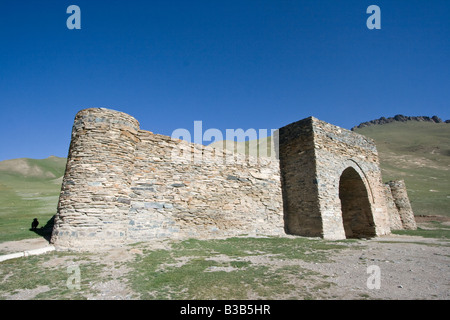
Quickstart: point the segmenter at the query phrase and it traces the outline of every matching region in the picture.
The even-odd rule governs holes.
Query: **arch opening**
[[[353,167],[349,167],[344,170],[340,178],[339,187],[339,196],[341,204],[341,210],[344,229],[346,238],[368,238],[376,236],[375,227],[367,190],[365,185],[359,173]]]

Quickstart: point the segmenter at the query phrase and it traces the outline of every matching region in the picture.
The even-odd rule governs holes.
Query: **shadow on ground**
[[[35,233],[44,238],[49,242],[50,242],[51,237],[54,223],[55,215],[50,219],[49,219],[43,227],[38,228],[34,229],[30,228],[29,230]]]

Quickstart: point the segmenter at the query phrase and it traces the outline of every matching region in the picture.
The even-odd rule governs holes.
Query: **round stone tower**
[[[51,242],[57,246],[79,249],[83,248],[110,245],[116,246],[125,242],[130,204],[130,190],[131,178],[135,157],[135,150],[138,140],[139,121],[122,112],[101,108],[82,109],[75,117],[65,174],[63,180]]]

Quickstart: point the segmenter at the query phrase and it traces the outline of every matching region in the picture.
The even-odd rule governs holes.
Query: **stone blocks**
[[[87,248],[101,246],[117,246],[129,242],[144,241],[161,238],[203,238],[242,235],[278,235],[283,233],[282,202],[278,160],[267,158],[250,158],[224,150],[219,150],[140,130],[138,121],[125,113],[101,108],[81,110],[75,117],[70,148],[51,241],[59,247]]]
[[[389,181],[386,185],[391,191],[392,198],[386,198],[391,207],[392,224],[391,228],[397,230],[405,229],[406,230],[416,230],[417,226],[407,192],[406,187],[404,180],[398,180],[394,181]]]
[[[312,236],[323,237],[327,239],[344,239],[350,237],[369,237],[387,234],[390,232],[389,222],[377,151],[373,141],[363,136],[311,117],[283,127],[279,131],[279,154],[284,206],[285,227],[287,233],[305,236]]]
[[[274,235],[289,234],[336,239],[370,237],[389,234],[391,225],[396,225],[411,226],[414,219],[405,199],[406,190],[394,183],[388,188],[382,184],[377,151],[373,141],[361,135],[332,125],[312,117],[291,124],[276,131],[274,140],[280,142],[276,149],[279,158],[253,157],[191,143],[139,129],[139,121],[124,113],[102,108],[83,109],[76,115],[72,131],[72,137],[51,242],[57,246],[80,249],[114,246],[119,246],[127,243],[164,238],[212,238],[245,235]],[[398,221],[394,223],[395,215],[399,210]]]

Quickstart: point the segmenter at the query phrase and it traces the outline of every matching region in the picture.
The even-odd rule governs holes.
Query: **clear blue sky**
[[[140,120],[142,129],[168,135],[178,128],[193,130],[193,121],[202,120],[204,129],[215,128],[222,130],[242,128],[268,129],[277,128],[312,115],[320,119],[348,129],[362,122],[394,114],[438,116],[445,120],[450,118],[450,0],[398,0],[392,1],[370,0],[309,1],[266,0],[101,1],[63,0],[41,1],[0,0],[0,160],[24,157],[45,158],[51,155],[66,157],[74,116],[79,110],[90,107],[106,107],[128,113]],[[381,30],[370,30],[366,27],[367,7],[376,3],[381,9]],[[66,8],[73,3],[81,8],[81,30],[68,30]]]

